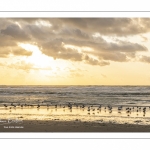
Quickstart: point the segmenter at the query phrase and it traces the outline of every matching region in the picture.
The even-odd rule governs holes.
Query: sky
[[[150,85],[150,18],[0,18],[0,85]]]

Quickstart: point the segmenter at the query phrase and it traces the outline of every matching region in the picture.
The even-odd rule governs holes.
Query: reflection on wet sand
[[[104,123],[105,122],[109,122],[113,120],[113,122],[122,124],[125,123],[136,124],[139,119],[141,120],[140,124],[150,124],[149,120],[150,114],[150,107],[140,106],[129,106],[131,107],[125,106],[113,106],[107,105],[109,106],[95,105],[85,105],[81,104],[81,105],[77,104],[73,104],[69,103],[68,105],[56,105],[58,104],[52,105],[47,104],[45,105],[40,104],[36,105],[26,104],[16,104],[13,103],[9,104],[4,104],[4,105],[0,107],[0,118],[4,119],[13,118],[17,118],[21,117],[25,120],[51,120],[56,119],[66,121],[78,119],[84,121],[92,121],[96,122],[101,120],[102,118]]]

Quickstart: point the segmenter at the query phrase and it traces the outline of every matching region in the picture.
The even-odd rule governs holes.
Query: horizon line
[[[122,85],[124,84],[120,85],[102,85],[98,84],[100,85],[89,84],[85,85],[87,84],[80,84],[82,85],[74,84],[70,85],[72,84],[69,85],[67,84],[65,85],[66,84],[58,85],[59,84],[52,85],[48,84],[50,85],[46,85],[42,84],[44,85],[40,84],[42,85],[36,84],[38,85],[34,84],[15,84],[17,85],[13,84],[12,85],[10,84],[0,84],[0,86],[150,86],[150,85]]]

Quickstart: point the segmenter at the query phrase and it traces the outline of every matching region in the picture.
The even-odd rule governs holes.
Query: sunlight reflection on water
[[[22,120],[50,120],[75,121],[73,120],[80,121],[99,122],[126,124],[133,124],[150,125],[150,108],[148,107],[147,106],[146,111],[144,114],[143,109],[145,107],[140,107],[140,109],[135,107],[130,107],[132,111],[128,112],[124,106],[120,112],[117,107],[112,107],[112,111],[107,108],[103,107],[100,109],[96,106],[91,107],[89,112],[88,110],[88,106],[83,107],[85,108],[77,107],[72,107],[72,109],[68,108],[67,105],[64,109],[63,107],[65,106],[58,106],[56,109],[54,105],[49,107],[45,106],[41,106],[38,110],[37,106],[31,107],[27,106],[23,108],[22,109],[19,105],[15,108],[11,107],[6,108],[2,107],[0,107],[0,117],[1,119],[18,118],[22,118]]]

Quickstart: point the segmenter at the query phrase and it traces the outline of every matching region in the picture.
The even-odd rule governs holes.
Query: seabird
[[[4,104],[5,108],[7,108],[7,106],[8,105]]]
[[[97,109],[98,110],[100,110],[99,106]]]
[[[90,111],[90,107],[89,106],[87,111]]]
[[[83,103],[82,108],[84,108],[85,107]]]
[[[112,113],[112,109],[111,111],[108,112],[111,113]]]
[[[37,108],[40,108],[40,105],[38,104]]]
[[[130,110],[128,110],[127,113],[130,113]]]
[[[118,107],[118,110],[122,110],[122,108],[120,107]]]

